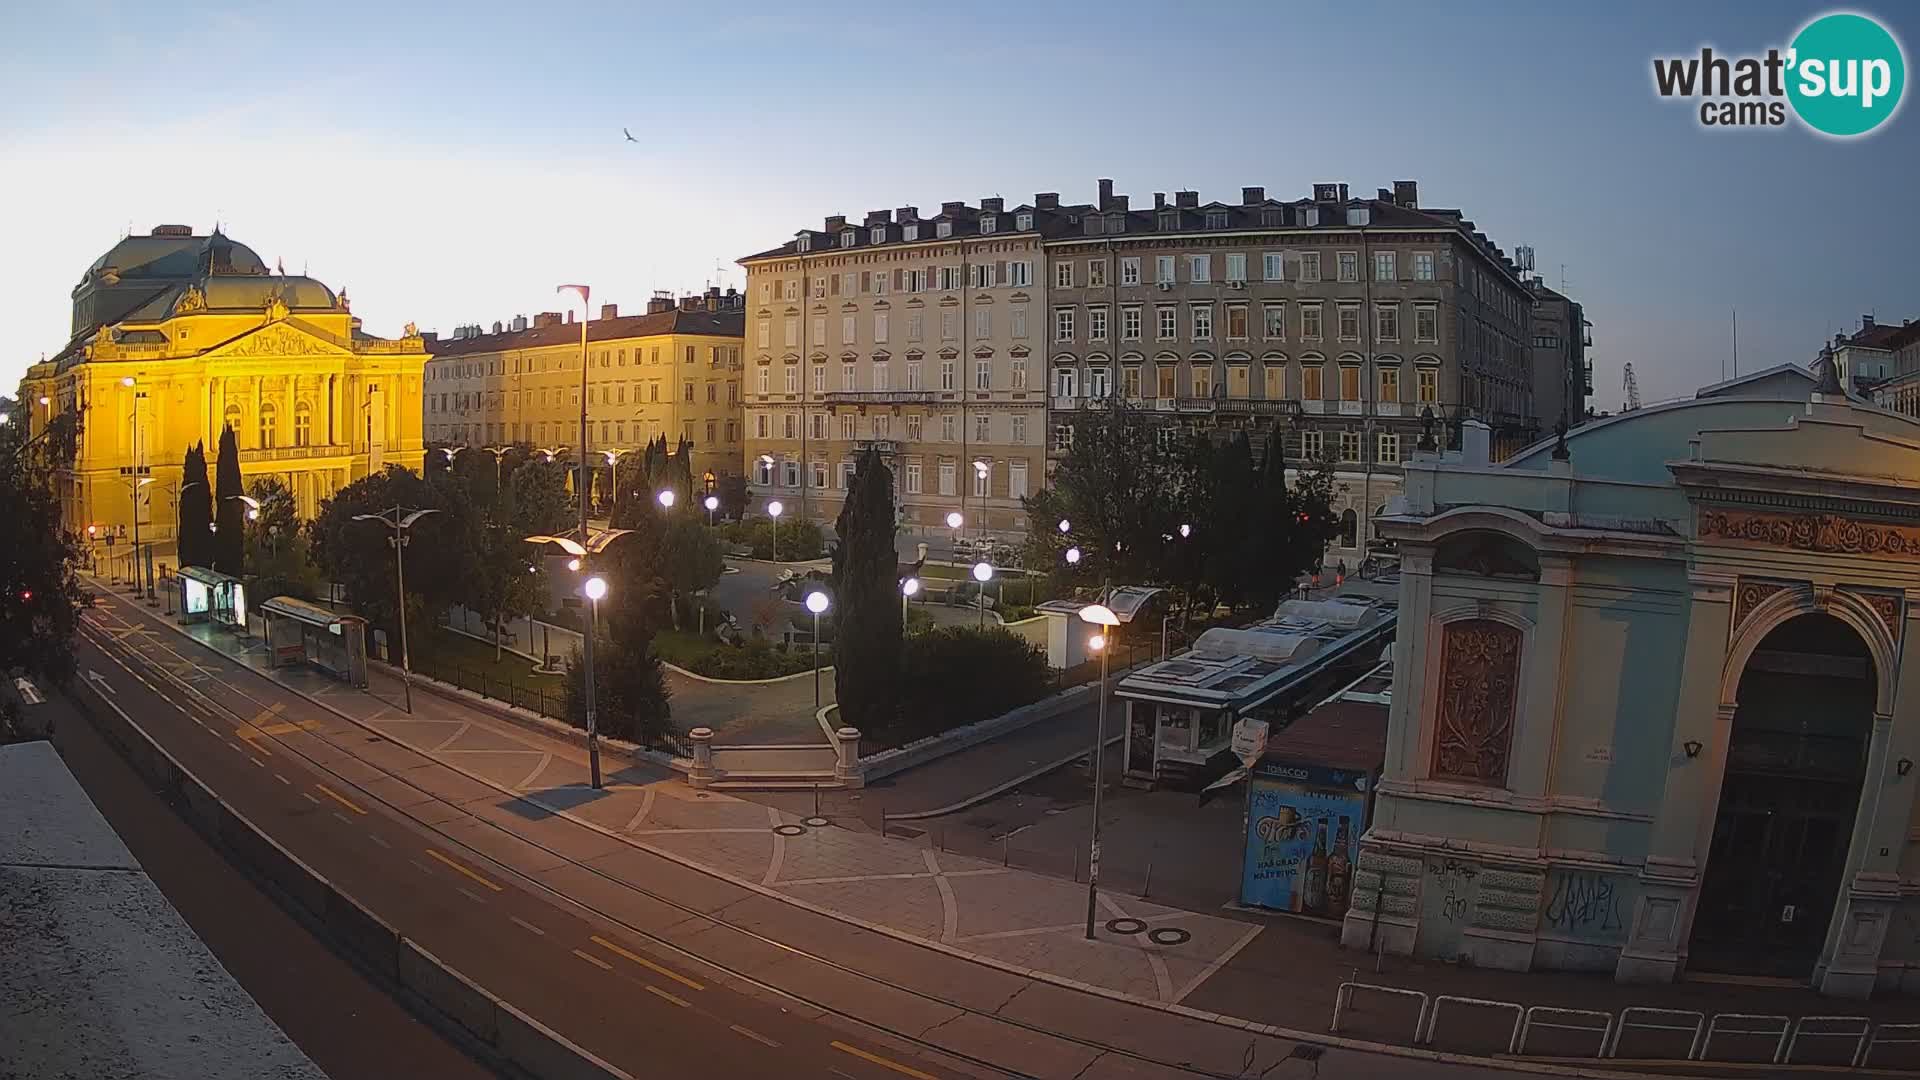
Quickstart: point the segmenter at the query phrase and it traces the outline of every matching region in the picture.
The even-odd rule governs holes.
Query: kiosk
[[[338,614],[325,607],[292,597],[283,596],[267,600],[260,609],[266,625],[266,639],[270,666],[275,668],[307,663],[356,687],[367,687],[366,621],[358,616]]]
[[[248,612],[244,581],[204,567],[182,567],[175,577],[179,590],[179,620],[183,623],[212,622],[246,631]]]

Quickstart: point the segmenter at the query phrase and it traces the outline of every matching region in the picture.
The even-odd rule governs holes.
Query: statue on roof
[[[403,328],[403,338],[411,339],[420,337],[416,324],[412,322],[407,322]]]
[[[266,301],[265,308],[267,322],[277,322],[286,319],[289,314],[289,308],[283,299],[277,294],[270,294]]]
[[[183,314],[205,310],[207,305],[204,293],[195,286],[189,284],[176,300],[173,310],[175,314]]]
[[[350,311],[350,303],[348,294],[344,284],[335,297],[335,309],[344,312]]]

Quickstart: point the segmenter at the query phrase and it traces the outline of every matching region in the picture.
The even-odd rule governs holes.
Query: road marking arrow
[[[102,690],[117,697],[117,692],[104,676],[94,669],[89,668],[86,672],[86,677]]]

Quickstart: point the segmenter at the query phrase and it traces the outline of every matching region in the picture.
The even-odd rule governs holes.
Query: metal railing
[[[455,686],[492,700],[528,711],[570,725],[565,689],[546,680],[519,681],[494,675],[482,669],[472,668],[431,656],[419,658],[411,667],[414,674]],[[670,732],[649,740],[645,747],[684,757],[692,757],[692,744],[682,733]]]

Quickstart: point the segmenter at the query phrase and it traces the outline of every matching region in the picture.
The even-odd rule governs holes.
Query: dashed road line
[[[546,936],[546,931],[541,928],[522,919],[516,916],[510,915],[509,920],[524,929],[538,936]]]
[[[370,833],[369,838],[371,841],[384,849],[391,849],[391,844],[377,834]]]
[[[310,793],[304,791],[300,792],[300,796],[316,806],[320,805],[320,801]]]
[[[574,955],[604,970],[612,970],[612,966],[599,958],[580,949],[576,948],[572,950]]]
[[[494,892],[503,891],[502,887],[471,869],[434,849],[428,848],[425,853],[450,868]]]
[[[774,1040],[738,1024],[733,1024],[728,1027],[732,1031],[769,1047],[778,1048],[781,1044]]]
[[[324,784],[316,783],[315,787],[324,794],[336,802],[357,814],[362,815],[368,814],[365,810]]]
[[[432,867],[415,859],[407,860],[418,869],[429,876],[434,876],[435,872]]]
[[[266,765],[265,761],[258,757],[251,757],[250,759],[253,764],[261,768],[266,768]]]
[[[343,824],[351,827],[353,823],[346,815],[338,811],[334,811],[331,815]]]
[[[659,997],[682,1007],[690,1007],[690,1003],[684,999],[650,984],[645,984],[645,990]]]
[[[284,785],[291,786],[291,781],[283,775],[275,773],[275,778]]]
[[[456,886],[456,891],[477,903],[486,903],[486,900],[478,894],[464,887]]]
[[[932,1075],[882,1056],[836,1040],[829,1044],[834,1048],[851,1055],[918,1080],[938,1080]]]
[[[615,943],[598,935],[593,935],[591,941],[655,973],[674,980],[694,990],[705,990],[704,984],[686,976],[662,966]]]

